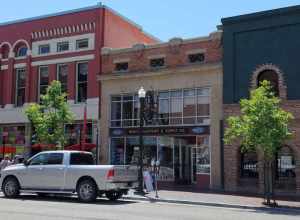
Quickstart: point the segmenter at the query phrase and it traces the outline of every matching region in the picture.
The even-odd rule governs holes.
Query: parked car
[[[99,165],[94,165],[93,155],[89,152],[73,151],[46,151],[38,154],[20,164],[10,166],[1,171],[0,185],[5,197],[14,198],[23,192],[36,193],[39,195],[52,194],[77,194],[80,201],[87,202],[92,202],[99,196],[105,195],[109,200],[116,200],[122,197],[122,195],[127,193],[129,189],[138,187],[138,172],[137,167],[131,166]]]

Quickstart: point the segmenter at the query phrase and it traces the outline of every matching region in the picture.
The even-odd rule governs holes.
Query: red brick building
[[[26,146],[30,145],[30,127],[24,113],[24,107],[29,103],[38,102],[40,97],[52,80],[60,80],[64,89],[68,94],[68,101],[72,110],[76,115],[76,120],[79,124],[71,125],[66,128],[71,144],[76,143],[78,138],[76,132],[83,117],[83,106],[86,101],[88,112],[88,141],[93,142],[95,138],[94,131],[98,121],[99,89],[96,77],[101,71],[101,47],[127,47],[137,43],[151,44],[158,40],[144,32],[141,27],[130,21],[111,9],[100,4],[95,6],[58,13],[0,24],[0,133],[4,133],[6,145],[6,151],[15,150],[19,153],[24,151]]]

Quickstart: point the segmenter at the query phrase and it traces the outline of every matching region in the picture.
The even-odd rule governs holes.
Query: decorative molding
[[[130,58],[120,58],[118,59],[114,59],[113,62],[115,65],[117,63],[130,62]]]
[[[17,63],[19,64],[14,64],[14,68],[22,68],[26,67],[26,63]]]
[[[204,48],[198,48],[200,49],[195,49],[186,51],[186,55],[188,55],[200,53],[205,53],[207,50]]]
[[[95,34],[93,33],[86,33],[88,34],[73,35],[73,36],[57,38],[50,39],[48,40],[36,41],[32,43],[32,56],[33,58],[38,57],[44,57],[52,55],[58,55],[65,54],[82,51],[94,50],[95,48]],[[64,41],[68,41],[69,43],[69,50],[61,52],[57,52],[57,43],[62,42]],[[77,40],[81,40],[82,39],[88,39],[88,46],[87,48],[79,49],[76,48],[76,44]],[[49,45],[50,47],[50,53],[44,54],[39,54],[39,46],[41,46],[42,45]]]
[[[1,70],[7,70],[8,69],[8,65],[2,65],[1,68]]]
[[[52,64],[65,63],[81,61],[93,60],[95,57],[94,53],[89,55],[79,56],[64,58],[48,60],[38,61],[32,62],[31,65],[34,66],[48,65]]]
[[[150,59],[153,59],[166,58],[166,54],[155,54],[154,55],[150,55],[146,58]]]
[[[258,75],[264,71],[269,70],[270,70],[274,71],[278,76],[279,95],[280,98],[282,99],[286,99],[287,97],[287,88],[284,79],[284,74],[279,67],[271,63],[267,63],[259,66],[253,71],[251,78],[250,85],[250,89],[254,89],[257,88],[257,77],[260,76]]]
[[[31,36],[33,40],[38,40],[39,38],[54,37],[62,36],[68,34],[76,33],[81,32],[89,32],[94,31],[96,26],[95,22],[88,22],[90,23],[85,23],[74,25],[70,25],[48,29],[39,30],[31,33]]]

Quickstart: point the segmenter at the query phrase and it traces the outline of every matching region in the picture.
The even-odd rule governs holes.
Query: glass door
[[[174,167],[175,181],[180,184],[190,184],[193,182],[194,178],[193,166],[192,157],[192,150],[193,146],[195,146],[196,142],[196,138],[195,136],[191,136],[189,137],[176,137],[174,141]]]

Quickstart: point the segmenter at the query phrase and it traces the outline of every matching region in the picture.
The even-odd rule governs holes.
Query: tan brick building
[[[117,49],[103,48],[102,53],[102,73],[99,79],[101,86],[101,114],[100,125],[101,159],[102,163],[121,164],[136,164],[138,160],[139,144],[139,102],[137,92],[142,85],[152,100],[156,110],[152,121],[147,122],[143,130],[144,142],[144,155],[143,159],[145,167],[149,168],[152,159],[160,160],[161,168],[159,180],[169,184],[190,184],[198,188],[212,188],[217,189],[221,188],[220,139],[220,121],[222,117],[222,65],[221,32],[215,32],[206,37],[184,40],[177,38],[172,39],[168,42],[151,45],[138,44],[131,48]]]

